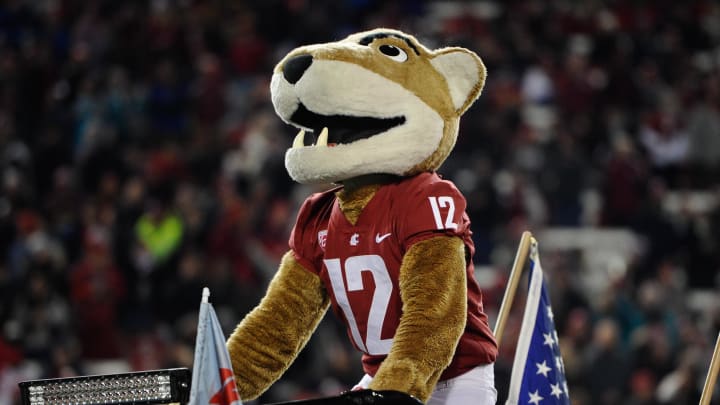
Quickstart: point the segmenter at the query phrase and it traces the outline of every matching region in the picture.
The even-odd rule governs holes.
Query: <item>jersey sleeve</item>
[[[469,219],[466,213],[466,201],[463,195],[451,181],[435,178],[411,188],[406,195],[407,200],[403,202],[404,220],[399,224],[400,234],[405,249],[418,242],[439,235],[457,236],[464,238],[469,235]]]
[[[289,240],[289,246],[296,260],[305,268],[313,273],[318,274],[322,265],[322,258],[323,254],[320,244],[323,237],[323,232],[327,233],[327,220],[331,207],[332,201],[327,193],[314,194],[306,199],[299,210],[296,222],[291,232]]]

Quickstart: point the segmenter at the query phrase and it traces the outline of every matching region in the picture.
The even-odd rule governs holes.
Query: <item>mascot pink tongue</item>
[[[262,301],[239,324],[227,342],[242,400],[255,399],[283,374],[309,339],[329,306],[346,326],[349,339],[362,354],[362,367],[366,374],[357,387],[404,392],[432,405],[495,404],[493,365],[498,351],[483,309],[482,294],[474,278],[472,259],[474,251],[465,199],[453,183],[435,173],[455,145],[460,116],[480,94],[487,73],[479,57],[467,49],[452,47],[430,51],[414,38],[397,30],[377,29],[352,35],[340,41],[300,47],[292,51],[276,65],[271,84],[272,102],[280,119],[300,129],[284,160],[291,178],[301,183],[336,183],[336,188],[309,196],[301,207],[289,241],[289,247]]]

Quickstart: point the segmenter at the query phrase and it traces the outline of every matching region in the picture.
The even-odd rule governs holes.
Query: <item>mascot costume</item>
[[[366,374],[354,390],[401,391],[429,404],[496,404],[493,368],[498,349],[483,310],[481,291],[473,276],[473,249],[465,199],[452,182],[443,179],[435,172],[448,156],[456,141],[460,116],[480,94],[487,74],[480,58],[468,49],[453,47],[429,50],[411,36],[396,30],[380,29],[354,34],[341,41],[300,47],[291,51],[275,68],[271,83],[272,104],[282,120],[301,129],[285,157],[286,168],[293,180],[306,184],[335,183],[337,188],[310,196],[301,207],[283,259],[261,302],[239,324],[227,341],[240,397],[246,401],[257,397],[284,373],[308,340],[330,305],[345,325],[353,345],[363,353],[362,366]]]

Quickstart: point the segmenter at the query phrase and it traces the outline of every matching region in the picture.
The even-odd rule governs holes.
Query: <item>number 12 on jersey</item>
[[[344,264],[344,278],[343,274],[343,267],[340,259],[325,259],[324,263],[327,269],[336,303],[343,311],[354,342],[361,351],[371,355],[383,355],[389,352],[393,339],[382,339],[381,335],[393,288],[393,284],[384,261],[382,257],[377,255],[360,255],[347,258]],[[369,313],[360,316],[368,316],[361,322],[367,326],[361,330],[357,321],[347,292],[362,292],[372,297]],[[367,290],[363,283],[362,272],[371,272],[375,285],[374,291]]]
[[[458,225],[452,221],[455,213],[455,204],[453,198],[449,196],[432,196],[428,197],[437,229],[457,229]],[[447,208],[447,214],[443,220],[441,208]]]

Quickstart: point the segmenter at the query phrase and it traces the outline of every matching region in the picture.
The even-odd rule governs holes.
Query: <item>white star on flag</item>
[[[538,369],[536,374],[541,374],[546,377],[548,377],[548,372],[552,370],[551,368],[547,366],[546,361],[541,362],[543,363],[537,363],[536,365]]]
[[[538,394],[538,390],[534,391],[536,392],[529,393],[530,398],[528,402],[528,403],[533,404],[539,404],[539,402],[545,399]]]
[[[551,395],[552,395],[559,399],[560,397],[563,393],[562,389],[560,389],[559,384],[550,384],[551,390],[552,390]]]
[[[551,349],[554,343],[555,345],[555,341],[552,334],[550,333],[543,333],[544,341],[543,345],[546,345],[551,347]]]

